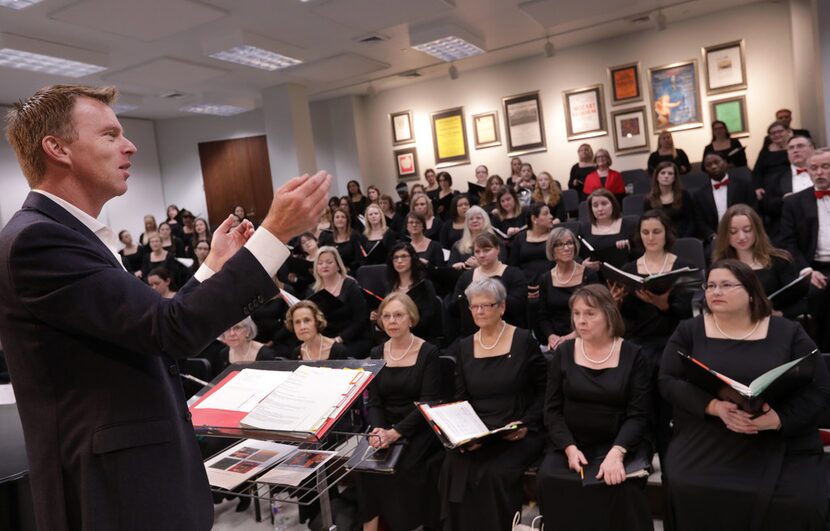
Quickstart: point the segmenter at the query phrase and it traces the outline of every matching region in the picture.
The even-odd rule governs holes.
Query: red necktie
[[[799,175],[803,173],[807,173],[808,171],[808,169],[804,168],[796,168],[796,175]]]
[[[816,199],[820,200],[821,199],[825,197],[830,197],[830,190],[816,190],[814,191]]]
[[[724,186],[728,185],[730,179],[726,178],[719,182],[713,182],[713,186],[715,190],[717,190]]]

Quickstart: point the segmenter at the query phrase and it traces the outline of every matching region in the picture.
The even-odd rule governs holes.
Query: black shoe
[[[248,509],[251,503],[251,498],[246,496],[239,497],[239,502],[235,510],[237,512],[243,512]]]

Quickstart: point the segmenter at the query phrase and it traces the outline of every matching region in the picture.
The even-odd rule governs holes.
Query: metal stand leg
[[[333,522],[330,499],[328,491],[327,478],[324,468],[317,471],[317,489],[320,494],[319,499],[321,514],[321,521],[324,529],[330,531],[337,531],[337,527]]]

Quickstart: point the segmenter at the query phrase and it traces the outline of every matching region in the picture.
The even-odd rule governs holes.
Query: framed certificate
[[[540,96],[538,92],[531,92],[503,98],[504,111],[508,146],[508,156],[514,156],[546,150],[546,143]]]
[[[436,166],[439,168],[469,163],[469,156],[466,131],[462,106],[432,113],[431,117]]]
[[[747,81],[745,61],[745,45],[743,40],[740,40],[713,46],[702,48],[706,75],[707,95],[729,92],[747,88]]]
[[[602,84],[576,89],[563,92],[567,132],[568,141],[606,135],[608,133],[604,113],[604,101]]]
[[[472,116],[473,124],[475,148],[482,149],[501,145],[498,117],[497,111],[492,111]]]
[[[412,111],[404,111],[390,114],[390,118],[392,130],[393,145],[399,145],[411,143],[415,141]]]

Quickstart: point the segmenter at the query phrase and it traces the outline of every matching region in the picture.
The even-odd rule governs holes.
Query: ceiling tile
[[[328,18],[341,24],[365,31],[375,31],[407,22],[414,22],[439,16],[455,9],[454,0],[330,0],[312,8],[312,11],[321,16]]]
[[[357,77],[388,68],[391,65],[354,53],[345,53],[294,67],[284,71],[292,76],[322,82],[332,82]]]
[[[56,20],[147,42],[153,41],[185,31],[189,29],[226,16],[226,11],[200,3],[187,0],[82,0],[78,2],[50,13],[49,17]]]
[[[228,71],[221,69],[202,65],[168,57],[163,57],[116,72],[102,76],[105,80],[124,85],[144,87],[156,90],[168,90],[186,88],[223,75]]]

